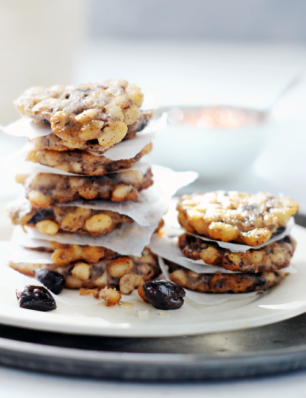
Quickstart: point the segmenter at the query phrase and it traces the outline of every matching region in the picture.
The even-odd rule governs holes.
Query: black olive
[[[35,271],[35,275],[36,279],[42,283],[45,286],[52,292],[55,294],[60,294],[63,289],[65,285],[65,280],[64,276],[57,272],[51,271],[47,269],[42,268]]]
[[[46,219],[50,219],[50,218],[54,217],[54,214],[52,209],[43,209],[38,212],[32,217],[30,221],[28,221],[28,224],[35,225],[39,222]]]
[[[19,306],[22,308],[40,311],[48,311],[56,309],[56,304],[54,299],[48,290],[44,287],[40,286],[36,286],[30,285],[31,286],[26,286],[21,289],[16,291],[16,295],[19,302]]]
[[[172,282],[162,281],[148,281],[143,284],[142,287],[143,292],[147,300],[156,308],[164,310],[168,310],[179,309],[184,303],[184,299],[185,293],[184,289],[180,286]]]

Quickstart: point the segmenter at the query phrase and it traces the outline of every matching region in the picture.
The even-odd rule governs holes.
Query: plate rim
[[[169,353],[141,353],[96,351],[39,344],[7,339],[0,337],[0,364],[17,368],[55,374],[96,378],[132,380],[154,380],[165,381],[218,379],[241,378],[264,375],[268,375],[306,368],[306,344],[300,346],[264,351],[266,352],[236,353],[232,355],[220,355]]]

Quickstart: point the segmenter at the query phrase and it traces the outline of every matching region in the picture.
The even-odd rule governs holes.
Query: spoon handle
[[[301,76],[303,75],[297,75],[293,77],[289,82],[278,95],[270,105],[266,108],[266,112],[269,113],[273,110],[276,105],[284,96],[301,82],[303,77]]]

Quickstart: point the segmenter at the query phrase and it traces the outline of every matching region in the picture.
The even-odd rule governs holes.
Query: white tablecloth
[[[45,375],[4,368],[0,368],[0,389],[1,397],[10,398],[31,398],[35,397],[46,398],[62,398],[71,397],[75,398],[94,397],[129,398],[149,398],[166,397],[181,398],[185,397],[200,398],[233,398],[256,398],[260,397],[265,398],[286,398],[290,397],[295,398],[305,397],[306,391],[306,371],[293,374],[274,377],[254,379],[248,379],[240,381],[214,382],[170,383],[142,383],[111,381],[98,381],[76,378],[69,378]]]

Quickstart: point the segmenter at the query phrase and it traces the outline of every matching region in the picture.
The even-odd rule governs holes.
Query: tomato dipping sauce
[[[206,129],[217,128],[225,129],[223,128],[231,129],[254,125],[263,121],[264,117],[264,113],[258,111],[245,109],[236,107],[224,106],[212,106],[199,108],[186,107],[183,111],[180,107],[174,107],[168,110],[168,120],[171,124],[190,125]]]

